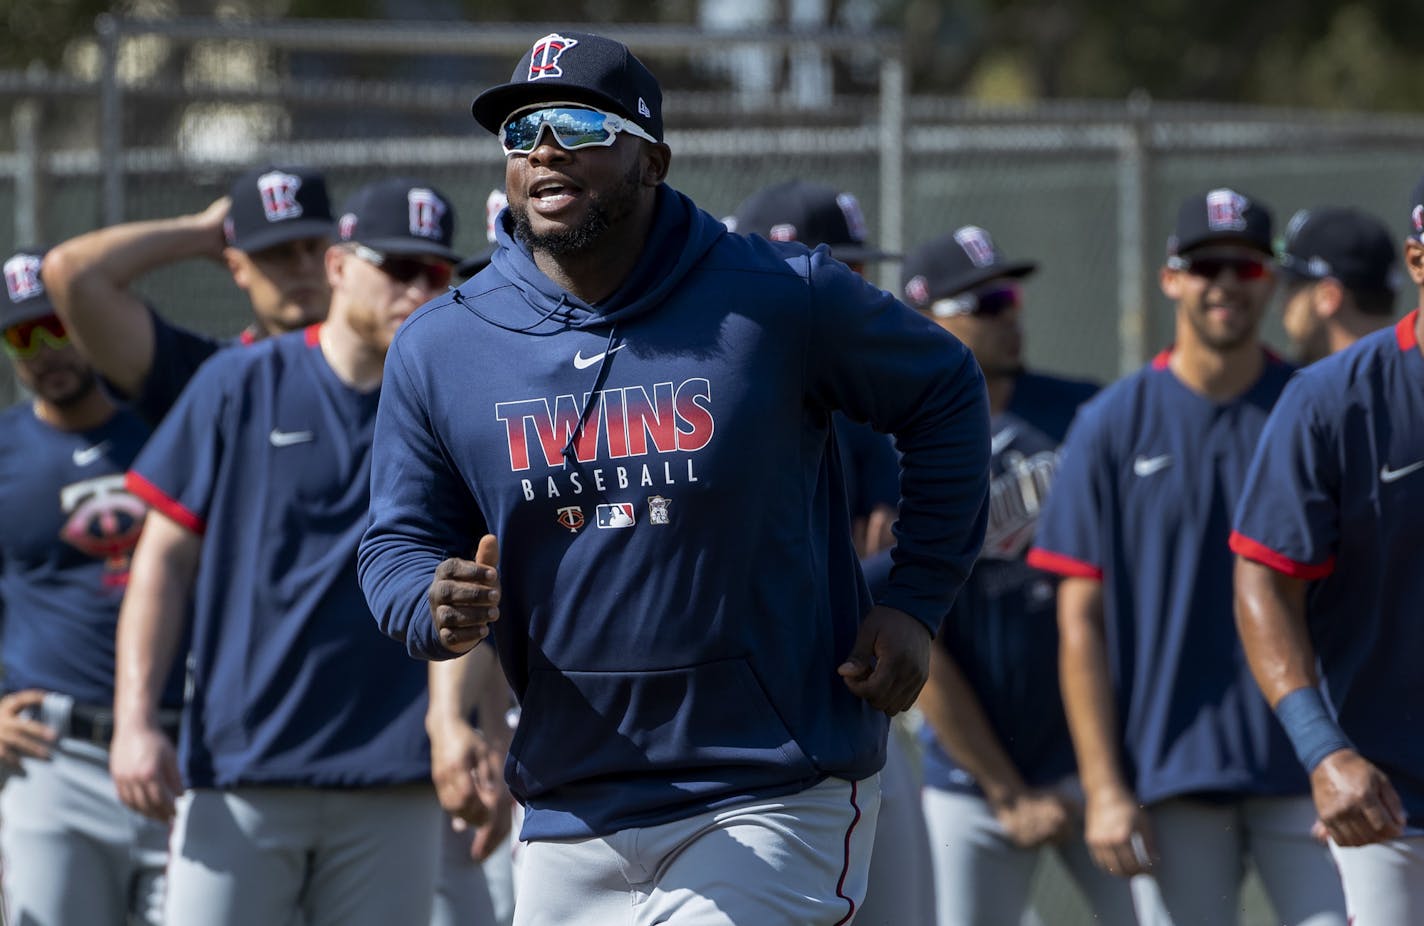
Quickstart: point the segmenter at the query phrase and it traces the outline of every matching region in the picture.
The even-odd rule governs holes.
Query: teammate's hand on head
[[[210,256],[220,258],[227,245],[227,240],[224,227],[231,205],[230,197],[225,195],[216,200],[193,217],[200,233],[207,236],[211,250]]]
[[[878,604],[864,617],[851,652],[837,670],[850,690],[876,708],[892,716],[913,706],[928,676],[931,639],[928,629],[919,621],[904,612]]]
[[[1087,795],[1084,824],[1084,838],[1096,865],[1111,874],[1126,877],[1150,872],[1158,859],[1148,817],[1133,795],[1120,789]]]
[[[437,568],[428,593],[432,616],[441,644],[452,653],[463,654],[474,648],[488,634],[488,624],[499,617],[500,586],[498,572],[498,544],[494,535],[486,535],[480,540],[474,560],[454,558],[443,561]]]
[[[1020,849],[1031,849],[1047,843],[1060,841],[1067,837],[1074,817],[1070,803],[1062,796],[1054,792],[1028,788],[1011,799],[992,807],[995,816],[1011,842]]]
[[[121,723],[116,727],[110,750],[109,768],[120,800],[140,814],[164,822],[170,822],[174,815],[176,798],[183,792],[174,745],[163,732],[152,726],[138,727]]]
[[[55,732],[43,723],[23,716],[23,711],[39,707],[45,694],[42,690],[26,689],[0,697],[0,764],[16,766],[23,757],[48,759],[53,745],[57,738]]]
[[[1380,770],[1353,750],[1341,749],[1327,756],[1310,775],[1313,799],[1324,830],[1338,846],[1360,846],[1397,838],[1403,834],[1405,819],[1402,803],[1394,787]]]

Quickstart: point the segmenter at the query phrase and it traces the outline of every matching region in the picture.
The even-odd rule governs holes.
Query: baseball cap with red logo
[[[251,253],[298,239],[333,236],[334,227],[329,198],[324,178],[320,173],[305,167],[279,167],[270,165],[249,171],[235,180],[230,189],[231,206],[224,224],[224,234],[229,245],[244,252]]]
[[[485,90],[472,103],[472,113],[479,124],[496,135],[508,115],[535,104],[558,102],[581,103],[614,113],[638,125],[656,139],[663,140],[662,93],[658,81],[641,61],[620,41],[590,33],[559,30],[539,38],[521,58],[508,83]]]
[[[6,301],[0,305],[0,330],[55,314],[41,278],[41,267],[45,249],[21,249],[4,260],[3,266],[7,295]]]
[[[359,243],[382,253],[408,255],[431,255],[457,263],[461,257],[451,247],[455,231],[455,209],[443,193],[428,184],[408,178],[397,177],[375,181],[360,188],[345,203],[337,226],[339,240]]]
[[[937,301],[954,297],[997,279],[1021,279],[1033,273],[1038,268],[1034,261],[1007,259],[984,228],[974,225],[964,225],[952,232],[927,241],[907,253],[902,268],[902,292],[907,303],[916,309],[927,310]]]
[[[791,180],[763,188],[744,200],[731,218],[731,230],[741,234],[756,234],[774,241],[796,241],[812,248],[822,244],[827,245],[836,259],[849,263],[860,263],[896,257],[867,243],[866,223],[859,202],[854,195],[823,184],[799,180]]]
[[[1264,204],[1238,191],[1222,187],[1188,197],[1181,203],[1174,232],[1168,239],[1167,251],[1169,256],[1176,256],[1208,244],[1242,244],[1274,257],[1271,213]]]

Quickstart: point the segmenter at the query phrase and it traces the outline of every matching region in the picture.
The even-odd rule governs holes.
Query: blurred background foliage
[[[0,46],[0,68],[22,69],[36,62],[60,71],[93,40],[95,16],[103,12],[150,16],[192,16],[246,19],[281,17],[359,19],[363,18],[600,24],[643,21],[690,25],[741,20],[750,25],[884,27],[907,36],[912,92],[954,94],[993,102],[1124,97],[1139,89],[1160,100],[1193,100],[1407,113],[1424,108],[1415,77],[1424,47],[1418,0],[956,0],[511,0],[57,0],[0,0],[0,13],[9,41]],[[836,73],[837,83],[857,80],[855,73]]]

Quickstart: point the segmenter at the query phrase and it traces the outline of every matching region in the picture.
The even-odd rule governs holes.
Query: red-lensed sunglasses
[[[401,284],[409,284],[423,275],[432,288],[443,289],[449,285],[453,275],[453,266],[447,262],[424,260],[417,258],[397,256],[380,252],[362,245],[358,245],[352,250],[358,258],[378,268],[387,276]]]
[[[12,357],[27,359],[33,357],[43,347],[60,350],[69,344],[68,334],[59,318],[53,314],[27,321],[5,328],[3,332],[3,341],[5,352]]]
[[[1195,276],[1210,280],[1215,279],[1227,269],[1233,270],[1238,280],[1246,282],[1255,281],[1265,278],[1270,272],[1270,267],[1262,260],[1244,257],[1190,257],[1172,256],[1167,262],[1169,268],[1190,273]]]

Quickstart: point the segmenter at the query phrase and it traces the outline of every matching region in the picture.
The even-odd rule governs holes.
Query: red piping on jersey
[[[239,343],[243,346],[250,346],[258,342],[258,337],[252,328],[246,328],[239,335]]]
[[[125,486],[127,490],[184,528],[201,536],[205,531],[206,524],[203,519],[166,494],[134,470],[126,473]]]
[[[844,844],[843,866],[836,888],[836,897],[846,901],[849,906],[847,915],[836,922],[835,926],[841,926],[848,923],[853,919],[856,912],[855,901],[844,893],[845,882],[847,878],[851,861],[851,843],[853,831],[861,818],[861,811],[856,801],[857,795],[857,782],[850,781],[851,789],[850,800],[854,813],[845,833]]]
[[[1275,551],[1253,539],[1233,530],[1229,540],[1230,549],[1245,558],[1263,565],[1289,577],[1304,580],[1313,580],[1323,578],[1333,571],[1335,564],[1335,556],[1331,556],[1322,563],[1316,564],[1301,563]]]
[[[1026,561],[1032,567],[1066,577],[1103,580],[1103,570],[1096,565],[1034,546],[1028,553]]]
[[[1418,347],[1418,340],[1416,330],[1416,325],[1420,310],[1415,309],[1399,321],[1395,327],[1397,340],[1402,351],[1408,351]]]
[[[319,337],[322,323],[316,323],[309,326],[305,329],[305,343],[307,347],[315,347],[319,345]]]
[[[1155,356],[1151,362],[1151,365],[1154,370],[1164,370],[1168,368],[1174,345],[1164,349]]]

